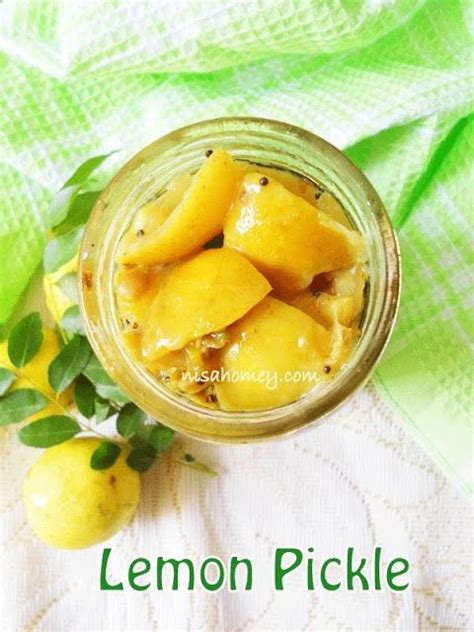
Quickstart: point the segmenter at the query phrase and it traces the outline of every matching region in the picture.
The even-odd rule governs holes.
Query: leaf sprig
[[[110,153],[92,157],[81,164],[58,192],[54,195],[50,205],[48,216],[48,224],[53,236],[46,245],[43,258],[44,268],[47,273],[55,272],[63,265],[73,258],[77,251],[81,239],[85,224],[96,201],[101,191],[89,189],[94,184],[89,180],[94,171],[100,167],[107,158],[115,152]]]
[[[64,345],[48,367],[48,382],[56,395],[52,396],[45,389],[28,377],[22,369],[30,363],[40,350],[42,338],[38,334],[43,326],[38,313],[26,315],[14,328],[8,340],[8,355],[14,370],[0,366],[0,426],[17,424],[45,409],[49,404],[54,404],[61,410],[61,414],[48,415],[31,422],[20,429],[18,435],[21,442],[28,446],[42,448],[54,446],[81,434],[91,434],[99,437],[103,440],[91,456],[91,468],[96,469],[105,469],[113,465],[124,448],[128,453],[126,460],[129,466],[139,472],[148,470],[158,457],[171,448],[175,438],[174,431],[159,423],[153,422],[117,387],[98,361],[85,337],[77,333]],[[194,457],[184,453],[176,462],[215,475],[210,468],[195,461]],[[97,427],[102,421],[115,417],[115,439],[104,435]],[[70,386],[74,392],[74,407],[61,404],[60,396]],[[15,388],[15,382],[20,378],[30,382],[30,388]],[[28,326],[30,333],[28,337],[19,337],[18,332],[25,331]]]
[[[37,355],[43,344],[42,322],[38,312],[30,313],[15,324],[8,338],[7,349],[11,367],[0,367],[0,426],[20,423],[53,404],[60,414],[47,415],[20,428],[18,435],[21,442],[32,447],[46,448],[62,443],[84,432],[100,437],[102,441],[92,455],[90,465],[95,470],[107,469],[113,465],[123,450],[127,451],[127,463],[133,469],[141,473],[150,468],[157,458],[171,447],[176,436],[173,430],[152,420],[127,397],[108,375],[93,352],[85,335],[77,301],[77,273],[69,272],[60,278],[56,283],[65,296],[74,303],[64,313],[59,324],[66,343],[48,366],[48,383],[55,395],[28,377],[24,369]],[[91,189],[90,176],[111,154],[92,157],[80,165],[52,200],[49,213],[50,237],[44,252],[44,268],[46,273],[55,272],[76,255],[86,222],[100,191]],[[214,475],[215,472],[184,452],[176,462]],[[113,416],[116,434],[111,439],[96,427]],[[61,395],[69,388],[73,389],[74,401],[73,405],[63,405]],[[29,382],[28,388],[15,388],[18,379]]]

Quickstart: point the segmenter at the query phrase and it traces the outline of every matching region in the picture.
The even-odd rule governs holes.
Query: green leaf
[[[110,405],[109,401],[99,396],[95,398],[94,406],[95,416],[95,420],[97,424],[101,423],[113,414],[113,410]]]
[[[82,376],[81,375],[75,383],[74,392],[74,399],[76,407],[81,414],[88,419],[92,418],[95,413],[95,401],[96,395],[94,387],[89,380]]]
[[[53,415],[33,422],[23,428],[19,432],[19,438],[23,444],[33,447],[45,448],[62,443],[70,439],[81,431],[81,428],[77,421],[70,417],[61,415]]]
[[[157,455],[169,449],[173,443],[175,436],[175,434],[173,430],[161,424],[149,426],[147,441],[157,451]]]
[[[133,469],[139,472],[144,472],[150,468],[156,458],[156,451],[153,447],[148,445],[143,447],[133,449],[128,456],[126,460],[127,464]]]
[[[133,403],[129,403],[123,406],[118,415],[117,420],[117,429],[120,435],[126,438],[130,437],[138,432],[142,428],[147,415]]]
[[[67,216],[72,203],[77,193],[77,186],[67,186],[55,193],[51,201],[48,213],[48,225],[51,227],[55,227],[61,223]]]
[[[149,468],[156,457],[166,450],[170,448],[174,440],[174,431],[160,424],[152,425],[145,425],[141,424],[135,428],[136,434],[130,437],[129,442],[133,449],[130,455],[133,465],[129,463],[130,466],[138,471],[144,471]]]
[[[90,465],[92,469],[97,470],[107,469],[112,466],[120,455],[121,449],[117,444],[107,441],[103,441],[96,449],[91,456]]]
[[[94,205],[102,191],[100,190],[81,192],[73,198],[67,214],[61,223],[55,227],[54,232],[57,235],[63,234],[81,225],[86,223]]]
[[[8,425],[22,421],[31,415],[43,409],[48,403],[47,399],[39,392],[34,389],[18,389],[8,393],[0,399],[0,426]]]
[[[28,364],[40,349],[43,340],[42,325],[41,319],[38,312],[33,312],[21,319],[13,328],[8,339],[8,355],[10,360],[15,367],[21,368]]]
[[[96,356],[92,354],[86,367],[83,373],[91,382],[95,384],[114,385],[113,381],[103,368]]]
[[[114,384],[110,385],[96,384],[96,389],[98,394],[102,397],[110,400],[118,404],[125,404],[131,401],[123,392],[119,387]]]
[[[61,291],[67,298],[77,304],[78,298],[78,276],[76,272],[70,272],[61,277],[56,283]]]
[[[129,443],[135,448],[143,448],[147,446],[153,447],[157,455],[157,456],[170,448],[173,443],[175,436],[174,430],[156,422],[155,424],[143,425],[137,427],[134,434],[130,439]]]
[[[72,230],[49,241],[45,248],[43,260],[45,272],[48,274],[56,271],[63,265],[68,262],[76,255],[82,236],[84,230],[84,226],[80,226]]]
[[[102,397],[113,401],[119,404],[124,404],[129,402],[130,400],[113,381],[103,368],[95,355],[92,355],[86,367],[83,372],[86,377],[95,385],[97,393]]]
[[[63,348],[49,366],[48,371],[48,377],[51,387],[58,393],[62,393],[84,369],[86,366],[91,354],[91,350],[89,344],[85,338],[81,336],[75,335],[73,339]]]
[[[3,367],[0,367],[0,396],[3,396],[16,378],[16,375],[11,371]]]
[[[115,150],[106,154],[94,156],[88,159],[80,165],[66,182],[63,187],[64,188],[73,185],[79,185],[86,181],[93,172],[110,156],[119,150]]]
[[[60,323],[60,327],[69,333],[75,333],[85,335],[83,324],[78,305],[72,305],[66,309],[61,319]]]
[[[130,437],[128,443],[134,448],[140,449],[145,448],[145,449],[149,447],[149,445],[146,436],[144,436],[141,432],[138,434],[136,434]]]

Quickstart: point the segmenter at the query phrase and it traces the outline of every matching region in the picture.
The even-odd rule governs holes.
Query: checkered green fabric
[[[0,41],[2,153],[1,157],[2,201],[0,212],[0,322],[6,320],[41,259],[48,200],[76,165],[91,155],[121,148],[106,166],[105,177],[133,152],[169,130],[200,119],[226,115],[253,115],[284,120],[311,130],[344,149],[364,169],[381,194],[399,232],[404,260],[404,291],[398,327],[376,378],[382,391],[459,481],[468,485],[471,431],[469,426],[472,330],[467,310],[472,293],[469,243],[472,191],[469,186],[472,92],[472,40],[469,32],[472,4],[469,0],[227,0],[4,0]]]

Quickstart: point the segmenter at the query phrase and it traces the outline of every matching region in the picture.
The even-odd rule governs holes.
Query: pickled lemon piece
[[[230,207],[237,186],[242,174],[242,170],[225,151],[217,149],[213,152],[194,176],[180,203],[174,209],[164,223],[153,231],[140,237],[133,243],[128,244],[117,260],[121,263],[134,264],[150,264],[170,262],[190,254],[222,231],[224,218]]]
[[[323,192],[321,196],[318,199],[316,205],[319,210],[327,214],[333,219],[347,228],[352,230],[352,226],[348,218],[341,205],[332,195],[327,192]]]
[[[263,175],[273,178],[293,194],[303,198],[315,207],[317,204],[317,195],[320,189],[315,184],[307,179],[285,170],[253,164],[247,164],[245,173],[254,173],[257,171]]]
[[[215,407],[217,400],[214,391],[213,381],[211,377],[213,371],[218,371],[220,367],[219,362],[219,351],[228,343],[228,335],[223,331],[212,333],[200,338],[191,341],[183,349],[169,352],[146,367],[151,372],[170,388],[179,392],[185,393],[197,403],[207,406]]]
[[[338,296],[322,292],[313,293],[305,290],[292,301],[292,305],[305,313],[327,329],[330,335],[330,351],[326,359],[326,365],[330,372],[340,367],[347,359],[359,334],[356,328],[350,327],[354,320],[354,298],[350,296]]]
[[[313,292],[306,290],[295,298],[290,304],[307,314],[326,328],[331,328],[337,322],[349,326],[353,319],[354,305],[354,299],[350,296],[337,296],[322,292]]]
[[[337,370],[344,363],[345,363],[352,351],[359,335],[357,329],[347,327],[336,321],[331,329],[331,350],[327,359],[327,366],[332,370],[330,371]]]
[[[264,175],[269,176],[285,187],[290,192],[299,197],[303,198],[312,205],[328,215],[333,219],[347,228],[352,229],[353,227],[346,214],[341,204],[329,192],[320,190],[320,187],[310,180],[291,172],[271,167],[265,167],[260,165],[250,164],[246,166],[245,173],[252,173],[256,171]]]
[[[252,173],[245,176],[235,198],[234,204],[226,219],[224,227],[224,244],[244,254],[268,279],[275,289],[283,294],[295,293],[309,286],[316,274],[348,266],[365,259],[364,243],[360,234],[346,228],[301,198],[288,191],[274,179],[257,173]]]
[[[225,327],[240,318],[266,295],[271,289],[268,282],[249,261],[237,253],[225,248],[204,251],[171,269],[167,274],[165,280],[156,297],[149,306],[142,342],[142,353],[146,363],[153,361],[170,351],[182,348],[191,340]]]
[[[223,373],[223,379],[215,384],[215,388],[221,408],[228,410],[252,410],[269,408],[287,404],[294,401],[317,384],[326,378],[324,367],[331,348],[330,333],[303,312],[272,297],[266,297],[244,317],[229,328],[230,346],[224,349],[221,360]]]
[[[115,275],[115,291],[118,311],[123,324],[124,331],[133,332],[142,331],[145,323],[149,316],[150,305],[165,280],[165,271],[161,268],[157,268],[142,266],[119,266]]]
[[[192,180],[191,174],[187,173],[183,173],[177,175],[171,182],[165,192],[156,199],[149,202],[140,208],[135,215],[130,228],[124,236],[120,244],[119,253],[122,254],[138,239],[156,231],[166,220],[174,209],[181,201]]]
[[[326,275],[330,284],[331,290],[336,296],[352,297],[353,303],[353,307],[352,320],[356,319],[361,314],[364,304],[364,292],[367,280],[367,273],[365,264],[359,264],[352,267],[334,271]]]

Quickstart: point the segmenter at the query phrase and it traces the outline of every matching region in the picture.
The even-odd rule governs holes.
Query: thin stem
[[[217,476],[217,472],[208,466],[198,461],[189,461],[173,459],[169,459],[170,462],[176,464],[186,467],[189,467],[212,476]]]
[[[53,396],[43,389],[31,377],[27,375],[20,369],[18,371],[14,366],[10,369],[17,377],[26,380],[33,387],[37,390],[54,405],[58,407],[66,416],[72,416],[78,423],[84,431],[88,431],[105,440],[121,446],[125,444],[125,442],[111,438],[98,431],[92,426],[85,422],[59,401],[59,393],[57,393]]]

